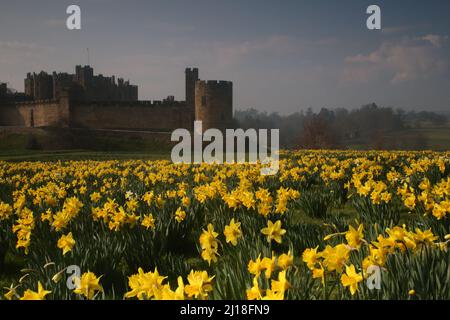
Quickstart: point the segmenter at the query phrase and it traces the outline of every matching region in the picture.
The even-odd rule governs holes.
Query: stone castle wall
[[[119,102],[97,103],[78,104],[71,106],[71,126],[77,128],[115,129],[130,130],[136,130],[169,131],[178,128],[186,128],[190,129],[193,123],[193,112],[183,103],[178,102],[170,103],[152,103],[143,101],[137,102]]]
[[[48,126],[63,127],[67,126],[67,116],[64,107],[67,107],[67,104],[57,100],[40,100],[38,101],[28,102],[9,104],[0,106],[0,125],[5,126],[45,127],[43,126]]]
[[[80,103],[75,103],[63,98],[59,100],[45,100],[4,105],[0,105],[0,126],[48,127],[63,127],[105,129],[167,131],[179,128],[191,129],[194,119],[193,111],[180,102],[164,103],[142,101],[136,102],[112,102],[102,103],[98,102]]]

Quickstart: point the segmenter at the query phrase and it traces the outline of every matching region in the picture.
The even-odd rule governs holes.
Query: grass
[[[428,149],[439,150],[450,150],[450,127],[437,127],[433,128],[424,128],[412,129],[413,132],[423,134],[427,139]]]
[[[83,150],[69,150],[47,151],[16,150],[7,151],[0,150],[0,160],[17,162],[22,161],[45,161],[86,160],[132,160],[140,159],[143,160],[170,160],[170,153],[162,151],[142,152],[106,152]]]
[[[405,129],[403,130],[386,133],[381,140],[381,146],[375,148],[401,150],[423,150],[446,151],[450,150],[450,126],[444,126],[442,127],[429,127]],[[351,141],[347,141],[345,144],[349,149],[362,150],[370,149],[374,147],[374,143],[370,142],[370,143],[358,141],[359,142]]]
[[[50,154],[55,154],[65,156],[67,160],[89,158],[102,160],[114,158],[121,159],[149,159],[148,154],[158,154],[164,156],[170,153],[171,146],[170,139],[170,135],[162,134],[135,132],[95,131],[84,129],[46,128],[8,128],[0,127],[0,156],[7,160],[10,155],[12,160],[21,160],[21,157],[31,155],[33,159],[41,160],[40,155],[42,155],[42,160],[53,160]],[[154,160],[154,155],[149,158]]]
[[[12,282],[16,281],[21,274],[20,270],[24,268],[26,264],[24,258],[16,253],[7,252],[4,258],[4,264],[0,276],[0,292],[4,292],[3,288],[9,287]]]
[[[159,159],[169,159],[171,146],[158,141],[150,134],[113,132],[94,132],[82,129],[73,130],[53,128],[17,128],[13,129],[1,128],[0,133],[0,160],[17,161],[45,161],[68,160],[108,160],[115,159],[119,160],[134,159],[152,160]],[[427,126],[427,127],[407,129],[386,135],[386,143],[395,141],[395,148],[410,150],[425,149],[443,151],[450,150],[450,126],[435,127]],[[31,138],[36,140],[40,150],[27,150]],[[367,149],[367,145],[352,144],[347,147],[354,149]]]

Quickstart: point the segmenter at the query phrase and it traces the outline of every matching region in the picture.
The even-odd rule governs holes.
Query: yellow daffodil
[[[180,223],[181,222],[186,218],[186,213],[181,207],[177,209],[175,213],[175,217],[176,221]]]
[[[292,254],[290,250],[287,254],[283,254],[278,257],[278,261],[277,264],[282,270],[286,270],[287,269],[293,265],[293,261],[294,259]]]
[[[242,233],[240,227],[241,223],[239,222],[235,222],[232,218],[229,225],[225,226],[224,234],[226,238],[226,242],[228,243],[232,242],[230,243],[235,246],[237,245],[237,241],[242,235]]]
[[[74,289],[74,293],[81,295],[90,300],[92,299],[97,292],[103,292],[103,288],[102,287],[99,283],[100,279],[94,273],[90,272],[86,272],[80,277],[82,278],[77,281],[78,282],[78,286]]]
[[[212,281],[215,277],[209,277],[207,271],[197,271],[191,270],[191,271],[187,278],[188,283],[185,287],[185,291],[188,297],[193,297],[197,299],[198,298],[203,300],[208,298],[208,293],[212,291],[213,289],[212,285]]]
[[[52,292],[44,289],[41,283],[42,282],[38,282],[38,291],[36,292],[29,289],[27,289],[24,293],[23,297],[20,298],[20,300],[45,300],[45,297]]]
[[[341,277],[341,282],[344,287],[349,287],[352,296],[353,295],[358,291],[358,283],[364,280],[361,273],[357,273],[355,269],[355,266],[353,264],[349,266],[346,266],[346,272]]]
[[[253,285],[249,290],[248,288],[246,292],[247,300],[261,300],[262,298],[262,292],[260,288],[259,289],[258,278],[256,277],[254,277],[252,283],[253,281]]]
[[[201,257],[210,264],[212,262],[216,262],[218,254],[218,243],[217,239],[218,233],[214,231],[214,227],[212,224],[208,224],[207,229],[203,231],[200,236],[199,240],[202,250]]]
[[[264,270],[260,256],[260,254],[257,259],[255,261],[251,260],[248,265],[248,270],[249,272],[257,277],[259,276],[262,270]]]
[[[0,221],[8,219],[12,214],[13,210],[13,208],[9,204],[2,202],[0,202]]]
[[[8,292],[4,294],[4,296],[7,300],[11,300],[16,297],[18,296],[16,291],[16,287],[15,289],[12,285],[10,286],[12,287],[8,288]]]
[[[90,196],[90,200],[95,203],[97,203],[101,198],[101,197],[100,193],[96,192],[93,192]]]
[[[321,255],[323,258],[323,266],[329,271],[337,271],[339,274],[342,270],[349,257],[350,251],[351,250],[348,246],[343,244],[340,244],[334,247],[328,246],[322,251]]]
[[[267,226],[261,230],[261,234],[262,232],[266,237],[267,235],[267,241],[270,242],[273,240],[277,242],[277,243],[281,243],[282,241],[282,237],[286,232],[286,230],[282,229],[281,226],[281,221],[279,220],[274,223],[273,222],[269,220]]]
[[[320,266],[319,268],[313,268],[312,271],[312,275],[313,279],[321,279],[321,282],[324,287],[325,285],[325,271],[321,265]]]
[[[145,215],[141,223],[142,227],[143,225],[147,230],[150,229],[154,229],[155,227],[155,220],[152,214],[147,214],[149,215]]]
[[[66,235],[62,235],[58,241],[57,244],[58,248],[62,249],[63,251],[63,255],[64,255],[70,251],[71,251],[74,246],[76,242],[73,238],[72,233],[73,232],[70,232]]]
[[[290,288],[290,283],[287,281],[286,276],[286,270],[282,270],[284,271],[279,272],[278,276],[278,280],[271,280],[271,290],[275,293],[282,293],[284,297],[284,295],[285,291]]]
[[[131,298],[136,297],[140,300],[150,299],[154,298],[158,298],[163,299],[163,294],[167,295],[169,293],[164,288],[163,281],[168,277],[161,276],[156,267],[154,272],[149,272],[145,273],[142,268],[138,268],[138,274],[133,275],[128,278],[129,279],[128,283],[131,290],[125,294],[124,298]]]
[[[363,230],[364,229],[362,224],[360,224],[357,229],[353,228],[353,226],[349,226],[349,230],[348,231],[345,235],[345,237],[349,246],[353,248],[359,249],[361,245],[361,243],[364,237]]]
[[[274,272],[276,267],[275,260],[276,259],[272,252],[272,258],[264,257],[261,262],[261,266],[265,271],[265,277],[270,280],[272,272]]]
[[[317,247],[305,249],[305,250],[302,255],[302,258],[305,263],[307,263],[308,268],[312,270],[313,269],[315,268],[316,263],[317,263],[320,256],[317,252],[318,247],[317,245]]]

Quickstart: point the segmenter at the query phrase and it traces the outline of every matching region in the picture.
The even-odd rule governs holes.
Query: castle
[[[76,66],[76,70],[75,74],[61,73],[54,72],[50,75],[43,71],[37,74],[28,73],[25,82],[25,95],[35,100],[59,99],[66,88],[76,88],[84,90],[78,90],[83,96],[77,98],[89,101],[106,101],[110,100],[119,101],[134,101],[138,100],[138,88],[121,78],[117,78],[117,84],[114,76],[110,77],[105,77],[101,74],[94,76],[93,68],[89,66]]]
[[[176,101],[172,95],[163,100],[143,101],[138,100],[138,87],[120,78],[106,77],[100,74],[95,76],[92,66],[76,66],[76,74],[60,73],[49,74],[43,71],[37,74],[28,73],[24,82],[25,86],[25,93],[11,93],[7,88],[6,84],[0,84],[0,126],[39,127],[57,127],[122,130],[169,132],[177,128],[184,128],[192,130],[194,120],[201,120],[203,124],[203,130],[210,128],[217,128],[223,130],[231,127],[233,114],[233,86],[231,81],[208,81],[200,80],[198,68],[185,68],[185,101]]]

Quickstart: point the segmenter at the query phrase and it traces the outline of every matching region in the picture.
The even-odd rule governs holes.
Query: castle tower
[[[31,73],[27,73],[27,76],[24,81],[24,88],[25,94],[29,97],[33,97],[34,95],[34,79],[32,74]]]
[[[226,81],[197,81],[195,88],[195,119],[202,121],[202,128],[204,131],[210,128],[216,128],[224,131],[224,129],[231,128],[233,113],[233,87],[232,82]]]
[[[94,76],[94,72],[92,67],[88,66],[83,66],[77,65],[76,67],[75,80],[77,83],[84,87],[88,87],[91,83]]]
[[[194,112],[195,108],[195,87],[196,83],[199,79],[199,72],[198,68],[186,68],[185,73],[185,97],[187,106]]]
[[[0,83],[0,103],[6,100],[7,94],[7,84],[5,83]]]
[[[28,73],[24,83],[25,85],[25,94],[35,100],[53,99],[53,77],[42,70],[39,74],[34,73],[32,74]]]

